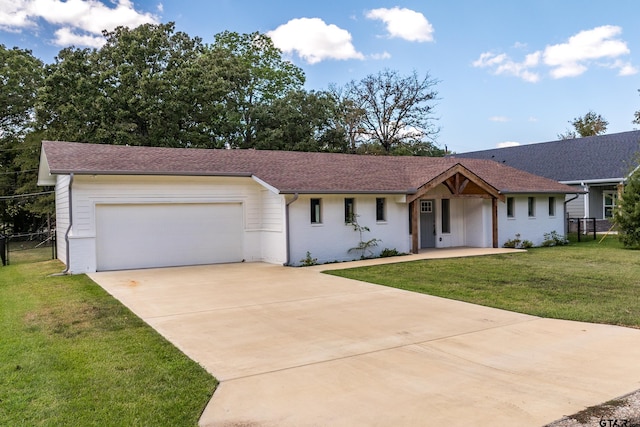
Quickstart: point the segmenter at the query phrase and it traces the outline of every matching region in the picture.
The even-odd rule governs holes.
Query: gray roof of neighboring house
[[[640,130],[589,137],[555,141],[456,154],[449,156],[458,159],[465,158],[488,159],[535,174],[563,182],[571,182],[608,179],[615,180],[626,177],[638,165],[640,149]]]

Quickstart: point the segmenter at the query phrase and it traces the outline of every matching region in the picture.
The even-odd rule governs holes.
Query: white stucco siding
[[[372,248],[376,255],[385,248],[395,249],[401,252],[410,252],[410,243],[408,209],[403,197],[396,195],[302,195],[289,206],[291,265],[298,265],[309,250],[312,258],[317,258],[318,263],[359,259],[361,255],[360,251],[348,251],[358,245],[361,235],[349,224],[345,224],[344,198],[355,198],[355,212],[359,224],[371,230],[362,234],[362,240],[367,241],[374,238],[381,240],[377,247]],[[313,197],[321,200],[321,223],[311,225],[311,209],[310,204]],[[376,197],[385,198],[386,221],[376,221]]]
[[[220,177],[121,176],[75,176],[73,185],[73,223],[71,265],[71,272],[88,272],[95,271],[97,266],[96,237],[96,207],[106,205],[153,205],[160,209],[168,204],[190,204],[195,205],[236,204],[241,207],[241,231],[237,239],[242,239],[243,259],[247,261],[265,261],[283,263],[286,258],[286,243],[284,229],[284,197],[268,192],[263,192],[264,188],[250,178]],[[268,212],[268,222],[264,221],[264,212]],[[268,252],[268,261],[263,255]]]
[[[516,238],[516,234],[520,235],[520,240],[529,240],[536,246],[541,245],[544,240],[544,234],[554,231],[564,235],[564,194],[558,194],[554,195],[550,194],[542,195],[536,194],[508,195],[514,198],[515,215],[512,219],[507,217],[507,203],[499,203],[498,208],[498,222],[499,226],[498,241],[500,247],[508,240]],[[533,197],[535,201],[535,215],[530,217],[528,213],[528,197]],[[553,216],[549,215],[549,197],[555,197],[555,213]]]

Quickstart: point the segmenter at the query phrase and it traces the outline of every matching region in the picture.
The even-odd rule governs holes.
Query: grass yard
[[[22,263],[0,268],[0,426],[43,426],[48,425],[87,426],[195,426],[217,384],[216,380],[84,275],[50,277],[64,268],[58,261]]]
[[[397,288],[544,317],[602,323],[640,328],[640,251],[623,249],[616,237],[612,236],[599,243],[599,239],[557,247],[531,249],[524,253],[462,258],[427,260],[332,271],[326,273]]]

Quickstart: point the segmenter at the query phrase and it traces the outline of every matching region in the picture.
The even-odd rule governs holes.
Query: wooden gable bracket
[[[459,163],[453,166],[423,185],[417,189],[416,193],[407,196],[407,202],[409,203],[422,197],[437,186],[441,184],[445,185],[454,196],[498,199],[504,203],[506,197],[498,190],[479,177],[474,173]],[[473,183],[485,192],[482,194],[462,194],[469,183]]]

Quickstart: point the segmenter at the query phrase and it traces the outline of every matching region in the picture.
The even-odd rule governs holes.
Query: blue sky
[[[571,127],[568,121],[593,110],[609,121],[608,133],[633,130],[633,113],[640,109],[640,7],[638,0],[543,0],[539,1],[415,0],[379,1],[349,0],[299,1],[229,0],[178,1],[96,0],[0,0],[0,44],[28,49],[49,64],[61,48],[69,45],[98,47],[102,41],[100,31],[120,25],[134,26],[147,22],[176,22],[176,28],[210,43],[216,33],[227,30],[243,33],[258,31],[269,34],[289,59],[304,70],[307,78],[306,89],[323,90],[332,83],[341,85],[388,68],[407,75],[415,70],[422,77],[427,73],[438,81],[439,99],[436,112],[441,130],[437,143],[457,152],[494,148],[501,145],[551,141]]]

